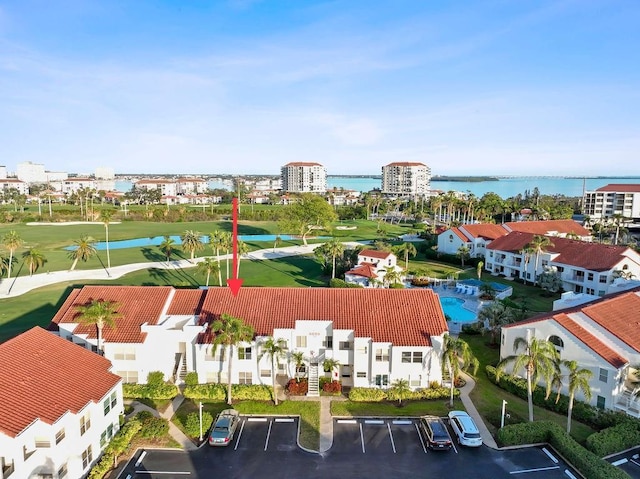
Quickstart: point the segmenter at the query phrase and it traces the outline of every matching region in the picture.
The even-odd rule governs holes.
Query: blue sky
[[[393,161],[419,161],[430,165],[433,175],[640,175],[640,3],[636,0],[493,0],[489,1],[383,0],[312,1],[242,0],[217,1],[7,0],[0,2],[0,163],[12,172],[21,161],[43,162],[50,171],[93,172],[96,166],[112,166],[117,173],[204,173],[279,174],[280,166],[291,161],[316,161],[326,166],[329,174],[379,174],[381,166]]]

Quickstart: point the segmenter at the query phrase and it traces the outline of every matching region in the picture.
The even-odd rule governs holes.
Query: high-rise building
[[[430,190],[431,170],[427,165],[417,162],[394,162],[382,167],[382,193],[386,195],[398,197],[419,196],[426,196]]]
[[[640,184],[609,184],[594,191],[585,191],[583,199],[583,214],[590,217],[591,220],[609,219],[615,215],[620,215],[623,217],[636,220],[640,219]]]
[[[292,162],[281,167],[282,191],[290,193],[304,193],[308,192],[315,193],[326,193],[326,170],[321,164],[313,162]]]

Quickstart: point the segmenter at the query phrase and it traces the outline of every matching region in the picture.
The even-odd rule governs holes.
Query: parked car
[[[238,411],[231,409],[226,409],[219,413],[214,422],[208,437],[208,442],[210,446],[226,446],[230,444],[240,420]]]
[[[457,438],[458,443],[465,446],[478,447],[482,445],[482,439],[479,431],[473,419],[464,411],[450,411],[448,415],[451,427]]]
[[[419,429],[423,435],[429,448],[433,450],[449,450],[452,446],[452,442],[446,426],[440,418],[436,416],[421,416],[419,423]]]

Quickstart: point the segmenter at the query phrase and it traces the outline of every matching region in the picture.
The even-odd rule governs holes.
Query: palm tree
[[[182,248],[190,253],[190,261],[193,262],[194,258],[196,252],[204,249],[204,245],[201,238],[201,234],[199,232],[191,230],[186,230],[181,237],[182,244]]]
[[[211,274],[215,275],[220,273],[220,264],[212,257],[206,257],[201,261],[197,263],[196,269],[199,274],[206,275],[206,287],[208,287]],[[223,286],[222,285],[221,279],[219,286]]]
[[[327,372],[331,373],[331,380],[333,380],[333,371],[337,369],[340,365],[340,363],[337,359],[333,358],[327,358],[322,362],[323,369],[326,373]]]
[[[400,283],[401,277],[401,275],[394,267],[390,267],[383,270],[385,283],[390,284],[395,284]]]
[[[233,247],[233,237],[232,233],[228,232],[222,232],[222,246],[225,250],[226,258],[226,279],[230,278],[229,264],[230,256],[230,252]]]
[[[280,338],[276,339],[270,337],[260,345],[262,350],[258,358],[259,361],[266,353],[270,357],[271,367],[272,383],[274,404],[278,406],[278,399],[276,389],[276,375],[275,368],[277,362],[279,365],[279,360],[283,358],[287,349],[286,341]]]
[[[590,385],[590,380],[594,373],[590,370],[585,368],[579,368],[578,362],[574,360],[563,360],[562,363],[568,370],[568,381],[569,403],[568,408],[567,431],[569,435],[571,428],[572,413],[575,393],[578,390],[582,391],[583,395],[588,402],[592,395]]]
[[[38,269],[44,265],[47,261],[43,254],[38,250],[34,248],[31,248],[24,252],[23,251],[22,257],[27,265],[29,270],[30,276],[32,276]]]
[[[335,278],[336,266],[336,258],[341,255],[344,251],[344,246],[337,238],[333,238],[325,244],[326,251],[332,258],[332,278]]]
[[[496,381],[498,381],[503,373],[508,364],[513,363],[513,375],[524,368],[526,374],[529,412],[529,421],[533,422],[533,390],[540,378],[544,378],[547,383],[551,381],[555,373],[559,367],[559,355],[552,343],[546,340],[533,337],[528,340],[522,337],[516,337],[513,346],[515,354],[504,358],[498,365],[496,369]],[[517,354],[521,348],[522,352]]]
[[[95,325],[97,329],[97,349],[100,354],[103,354],[102,345],[102,332],[104,327],[115,327],[116,320],[121,317],[117,310],[119,305],[115,302],[102,300],[92,300],[87,304],[78,306],[78,310],[80,314],[78,318],[80,323],[92,325]]]
[[[248,254],[249,250],[249,249],[248,245],[241,240],[237,240],[237,252],[238,256],[237,259],[236,272],[236,276],[239,277],[240,269],[240,264],[242,256]]]
[[[409,256],[413,257],[417,255],[417,250],[413,243],[409,242],[405,242],[398,247],[398,252],[404,255],[405,263],[405,270],[408,270],[408,266]]]
[[[394,381],[391,385],[390,392],[397,397],[399,404],[402,404],[402,400],[408,397],[411,391],[409,386],[409,382],[405,379],[401,378]]]
[[[483,261],[479,261],[476,266],[476,269],[477,277],[480,281],[482,273],[483,266],[484,268],[484,263]]]
[[[4,235],[2,241],[3,245],[9,250],[9,257],[7,271],[7,278],[11,278],[11,271],[14,260],[14,254],[17,249],[23,244],[23,240],[15,230],[11,230]]]
[[[167,263],[171,260],[171,257],[175,251],[175,247],[176,243],[174,239],[173,239],[168,235],[164,235],[163,240],[159,246],[159,248],[166,258]]]
[[[281,245],[282,241],[280,235],[276,235],[275,239],[274,240],[273,252],[275,252],[276,248],[277,248]]]
[[[0,277],[1,277],[3,273],[9,269],[9,257],[4,255],[5,254],[0,253]]]
[[[107,268],[111,268],[110,260],[109,241],[109,226],[111,219],[113,213],[112,210],[106,209],[102,209],[100,212],[100,221],[104,224],[105,228],[105,239],[106,239],[105,243],[106,247],[107,263]]]
[[[91,237],[85,234],[78,239],[74,241],[75,247],[71,252],[70,250],[69,256],[73,261],[71,266],[70,271],[74,270],[79,260],[86,262],[97,252],[95,247],[93,243],[95,240]]]
[[[304,353],[301,351],[295,351],[290,354],[291,361],[292,359],[295,365],[295,376],[296,380],[299,379],[299,374],[301,370],[302,372],[304,365],[305,367],[305,360]]]
[[[218,265],[220,265],[220,251],[224,245],[224,232],[220,230],[217,230],[209,235],[209,241],[212,248],[216,255],[216,258],[218,262]],[[222,285],[221,268],[218,268],[218,274],[219,284]]]
[[[444,337],[442,356],[442,369],[443,373],[448,372],[450,380],[450,406],[453,407],[455,381],[461,370],[471,370],[474,375],[479,367],[479,361],[475,357],[467,343],[463,340],[447,334]]]
[[[477,320],[483,324],[483,331],[489,331],[491,339],[491,344],[496,344],[498,334],[502,326],[509,324],[513,321],[510,309],[506,305],[501,302],[493,302],[486,305],[479,310],[477,316]]]
[[[227,404],[232,405],[232,389],[231,385],[232,369],[233,347],[238,343],[251,341],[254,335],[254,331],[252,327],[246,324],[240,319],[223,313],[220,318],[214,321],[210,325],[210,329],[212,333],[212,341],[213,349],[212,353],[214,356],[218,346],[223,346],[226,351],[229,351],[228,360],[228,370],[227,377],[228,381],[227,396]]]
[[[534,277],[534,286],[537,281],[537,275],[539,255],[544,252],[545,252],[548,247],[553,246],[552,241],[548,237],[539,235],[535,235],[529,244],[527,245],[532,251],[535,256]]]
[[[461,267],[464,268],[465,264],[465,260],[469,258],[470,256],[470,251],[469,247],[465,245],[461,245],[458,249],[456,253],[456,257],[457,256],[460,258],[461,262]]]

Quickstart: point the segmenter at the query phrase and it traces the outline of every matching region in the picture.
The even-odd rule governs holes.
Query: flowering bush
[[[285,387],[287,394],[292,395],[306,395],[308,391],[308,381],[305,379],[299,379],[291,378]]]

